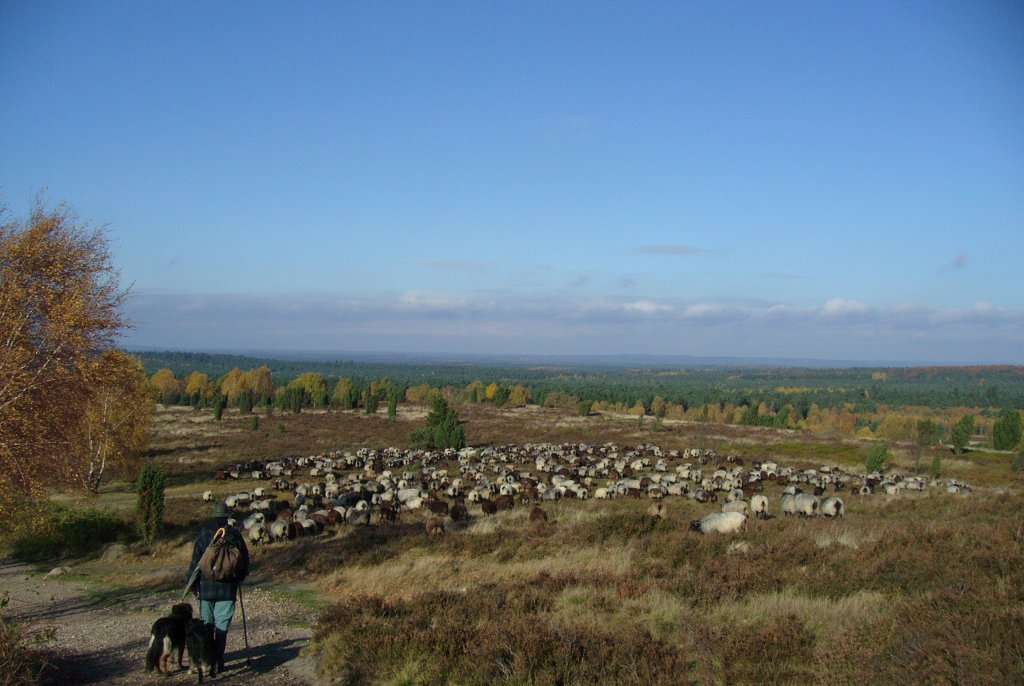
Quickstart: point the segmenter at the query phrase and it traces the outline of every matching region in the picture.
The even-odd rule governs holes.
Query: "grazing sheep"
[[[766,496],[760,494],[752,496],[750,503],[751,510],[758,519],[769,519],[769,501]]]
[[[788,516],[797,514],[796,501],[796,496],[792,494],[784,494],[781,499],[781,509],[784,516]]]
[[[453,521],[458,522],[469,520],[470,515],[466,506],[463,502],[458,501],[450,508],[449,515]]]
[[[449,506],[447,502],[442,500],[434,500],[428,499],[423,502],[424,507],[434,514],[443,516],[449,514]]]
[[[425,529],[428,536],[444,536],[446,532],[444,526],[443,520],[438,517],[430,517],[425,524]]]
[[[799,494],[795,496],[795,505],[797,513],[803,516],[815,516],[818,512],[820,505],[819,499],[815,496],[808,494]]]
[[[540,524],[547,523],[548,519],[547,512],[538,506],[535,506],[531,511],[529,515],[529,521],[533,524]]]
[[[690,525],[691,530],[698,531],[704,534],[717,533],[729,534],[739,532],[743,527],[747,518],[744,514],[736,512],[724,512],[722,513],[712,513],[699,520],[692,521]]]
[[[203,502],[214,502],[214,497],[212,491],[203,491],[202,498]]]
[[[255,522],[248,528],[248,536],[251,542],[256,543],[260,543],[269,542],[270,536],[263,522]]]
[[[271,525],[269,534],[272,541],[286,540],[290,537],[289,522],[282,520],[275,520]]]
[[[748,505],[744,500],[740,499],[741,500],[735,500],[725,503],[722,508],[722,512],[737,512],[743,514],[747,514],[748,509]]]
[[[497,507],[494,501],[487,499],[482,499],[480,502],[481,508],[484,515],[489,516],[495,514],[497,511]]]
[[[386,522],[393,523],[397,522],[399,517],[399,510],[395,506],[388,502],[382,502],[378,509],[379,521],[382,524]]]
[[[346,512],[346,520],[349,524],[359,526],[369,525],[370,521],[370,509],[353,507]]]
[[[662,519],[665,517],[666,508],[664,502],[653,502],[647,510],[648,516],[655,521]]]
[[[502,495],[495,499],[494,504],[498,510],[509,510],[513,509],[514,505],[514,499],[510,496],[506,495]]]
[[[843,502],[839,497],[831,496],[824,499],[821,503],[820,510],[822,515],[828,517],[843,517],[845,513],[845,507]]]

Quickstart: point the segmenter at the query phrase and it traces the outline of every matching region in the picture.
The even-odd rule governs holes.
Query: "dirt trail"
[[[117,566],[92,562],[68,567],[69,573],[46,578],[53,565],[35,566],[0,558],[0,591],[11,594],[6,614],[36,629],[54,627],[56,639],[48,649],[49,664],[43,674],[43,684],[108,684],[115,686],[146,684],[196,683],[196,676],[187,674],[188,656],[185,660],[186,668],[168,676],[144,673],[145,655],[152,621],[166,614],[181,595],[167,590],[142,590],[110,584],[106,581]],[[317,682],[311,660],[299,653],[309,642],[315,612],[268,586],[262,586],[258,583],[244,587],[244,599],[250,648],[247,663],[241,613],[237,610],[229,635],[226,670],[216,682],[264,686],[314,686]]]

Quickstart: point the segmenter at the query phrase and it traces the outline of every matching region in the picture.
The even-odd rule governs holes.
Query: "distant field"
[[[560,684],[1023,683],[1024,663],[1024,482],[1009,470],[1010,455],[972,452],[956,459],[945,449],[942,474],[974,485],[972,494],[844,495],[849,514],[841,520],[783,518],[749,522],[744,533],[706,537],[690,531],[687,524],[719,506],[669,497],[665,520],[654,522],[646,515],[647,499],[544,503],[550,522],[531,526],[523,506],[485,519],[473,505],[471,523],[449,526],[448,536],[427,538],[420,513],[408,513],[400,524],[342,528],[316,537],[262,547],[253,553],[258,574],[283,584],[311,580],[338,603],[319,616],[313,649],[322,675],[336,684]],[[210,487],[223,497],[254,483],[210,481],[215,470],[233,462],[365,447],[406,447],[410,431],[423,421],[424,407],[402,405],[397,420],[347,411],[261,416],[258,430],[250,430],[250,417],[229,410],[218,423],[210,412],[176,408],[156,413],[147,452],[171,472],[168,505],[172,549],[186,542],[205,514],[198,493]],[[583,443],[656,444],[667,450],[695,447],[807,468],[830,464],[861,471],[870,442],[761,428],[676,422],[641,429],[635,417],[599,415],[584,418],[542,407],[507,410],[477,404],[460,408],[469,444]],[[912,445],[894,445],[892,469],[909,474],[916,464]],[[113,485],[102,499],[127,509],[131,503],[126,487]],[[766,490],[778,515],[779,487]],[[929,467],[934,448],[921,459],[922,471]]]

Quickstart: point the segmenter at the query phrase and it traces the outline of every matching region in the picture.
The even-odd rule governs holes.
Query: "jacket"
[[[235,600],[239,586],[247,574],[249,566],[249,553],[244,538],[238,530],[228,525],[226,517],[210,519],[200,531],[194,543],[193,553],[186,580],[186,584],[198,566],[200,560],[212,541],[217,530],[225,527],[225,535],[228,539],[233,541],[242,553],[242,567],[244,571],[239,578],[229,581],[222,582],[204,578],[200,571],[199,576],[199,599],[208,601]]]

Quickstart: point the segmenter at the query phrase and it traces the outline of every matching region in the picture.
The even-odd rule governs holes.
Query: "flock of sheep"
[[[764,520],[772,516],[770,499],[762,492],[769,482],[782,489],[778,510],[785,516],[844,517],[847,508],[839,493],[863,496],[942,488],[951,493],[970,491],[969,485],[953,480],[943,482],[894,474],[853,474],[832,465],[809,470],[785,467],[768,460],[746,465],[740,457],[719,455],[711,449],[664,450],[650,443],[626,449],[609,442],[603,445],[546,443],[440,451],[404,450],[400,449],[341,451],[307,457],[293,456],[263,463],[242,463],[217,474],[217,479],[251,479],[265,484],[224,498],[229,507],[248,513],[241,522],[250,541],[260,543],[311,535],[340,524],[369,525],[375,515],[379,523],[396,522],[405,511],[428,510],[425,529],[431,536],[445,533],[445,516],[456,522],[471,519],[470,505],[484,516],[532,503],[531,522],[546,521],[547,515],[538,504],[565,499],[647,498],[653,501],[648,511],[651,517],[663,518],[665,498],[684,497],[703,503],[724,502],[720,510],[691,523],[691,528],[705,534],[738,532],[750,515]],[[206,491],[203,500],[213,501],[213,491]]]

